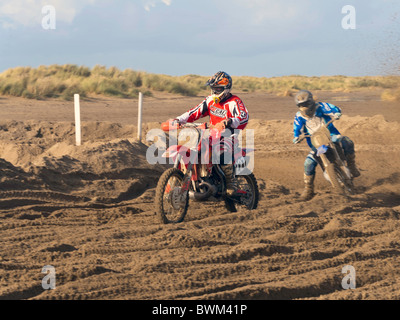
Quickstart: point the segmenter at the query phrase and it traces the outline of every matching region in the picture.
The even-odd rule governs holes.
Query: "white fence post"
[[[139,94],[138,111],[138,140],[141,141],[142,137],[142,117],[143,99],[143,95],[141,91]]]
[[[79,94],[75,94],[74,97],[75,115],[75,119],[76,137],[76,146],[80,146],[81,144],[81,130],[80,111],[80,98]]]

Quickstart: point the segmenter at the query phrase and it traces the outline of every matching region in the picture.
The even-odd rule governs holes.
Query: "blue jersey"
[[[299,137],[303,133],[308,134],[312,134],[320,127],[318,127],[321,123],[325,124],[331,120],[331,115],[337,113],[341,113],[341,109],[338,107],[331,104],[322,102],[318,102],[315,115],[313,118],[307,118],[303,116],[300,111],[296,113],[294,124],[294,138]],[[327,127],[332,135],[340,135],[340,133],[332,123]],[[315,148],[312,146],[310,138],[306,138],[307,142],[310,147],[315,151]]]

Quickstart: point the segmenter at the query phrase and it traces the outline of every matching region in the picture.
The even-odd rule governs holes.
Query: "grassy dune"
[[[188,96],[193,96],[208,93],[204,85],[208,78],[196,75],[189,75],[176,77],[136,71],[130,69],[120,70],[115,67],[108,68],[97,65],[91,69],[85,66],[69,65],[52,65],[50,66],[41,66],[37,68],[21,67],[10,69],[0,74],[0,95],[16,96],[32,99],[58,98],[66,100],[72,100],[73,94],[78,93],[83,97],[96,94],[126,98],[137,98],[139,91],[149,96],[154,91],[166,92]],[[299,89],[348,91],[366,88],[371,89],[385,89],[382,98],[386,100],[400,100],[400,77],[352,77],[342,76],[320,77],[291,76],[267,78],[243,77],[234,77],[234,88],[239,91],[251,92],[259,91],[281,95],[285,95]]]
[[[395,89],[391,90],[385,90],[382,94],[381,98],[385,101],[400,101],[400,86]]]

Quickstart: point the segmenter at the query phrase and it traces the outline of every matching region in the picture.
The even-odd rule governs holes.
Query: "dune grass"
[[[128,69],[122,71],[114,67],[107,68],[103,66],[96,66],[91,69],[83,66],[71,65],[53,65],[49,66],[41,66],[35,69],[28,67],[20,67],[7,70],[0,74],[0,94],[35,99],[58,98],[66,100],[72,100],[75,93],[80,94],[83,98],[91,94],[96,94],[126,98],[133,98],[137,97],[140,91],[147,95],[151,95],[151,91],[161,91],[185,95],[195,95],[199,92],[199,87],[187,83],[182,79],[177,79],[170,76],[153,74],[149,74]]]
[[[400,101],[400,87],[396,88],[398,89],[388,90],[386,90],[382,93],[381,98],[384,101]]]
[[[5,95],[35,99],[57,98],[71,101],[75,92],[85,97],[95,94],[125,98],[137,98],[139,91],[149,96],[155,91],[172,93],[184,96],[193,96],[209,93],[204,85],[208,77],[195,75],[177,76],[172,76],[135,71],[130,69],[120,70],[115,67],[108,68],[98,65],[91,69],[85,66],[69,65],[49,65],[36,68],[26,67],[19,67],[7,70],[0,74],[0,95]],[[263,92],[284,95],[300,89],[346,91],[362,89],[386,89],[381,98],[388,100],[393,99],[400,100],[399,77],[352,77],[342,76],[308,77],[295,75],[291,76],[269,78],[265,77],[233,77],[235,91],[247,92]]]
[[[291,76],[268,78],[261,78],[241,77],[237,79],[236,85],[250,91],[262,90],[274,93],[280,93],[284,90],[299,90],[303,89],[310,90],[322,90],[339,91],[352,90],[364,88],[394,88],[398,86],[399,79],[394,77],[359,77],[335,76],[309,77],[293,75],[295,76]]]

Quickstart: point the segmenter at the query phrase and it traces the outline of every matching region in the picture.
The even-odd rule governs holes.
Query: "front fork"
[[[328,158],[326,154],[321,154],[320,157],[324,171],[326,172],[326,168],[327,168],[329,164],[333,163],[334,165],[338,165],[339,168],[346,174],[347,178],[351,180],[351,176],[346,166],[345,166],[341,157],[335,146],[331,146],[330,149],[332,153],[333,151],[333,155],[335,159],[335,162],[331,162]]]
[[[333,156],[333,160],[335,161],[330,161],[327,155],[327,153],[320,154],[320,158],[324,169],[326,169],[330,163],[336,164],[340,167],[344,166],[343,165],[341,156],[336,148],[336,145],[328,145],[328,150],[329,154],[331,151],[330,157]]]
[[[192,172],[194,156],[192,155],[188,165],[187,168],[185,164],[182,160],[182,155],[178,154],[177,158],[175,159],[174,168],[179,168],[179,164],[181,164],[181,171],[184,172],[184,176],[182,186],[180,189],[179,194],[181,196],[186,195],[184,196],[188,196],[189,188],[190,190],[190,185],[192,178]]]
[[[326,154],[321,154],[320,157],[324,171],[325,171],[325,170],[328,166],[330,163],[330,162],[327,157]]]

